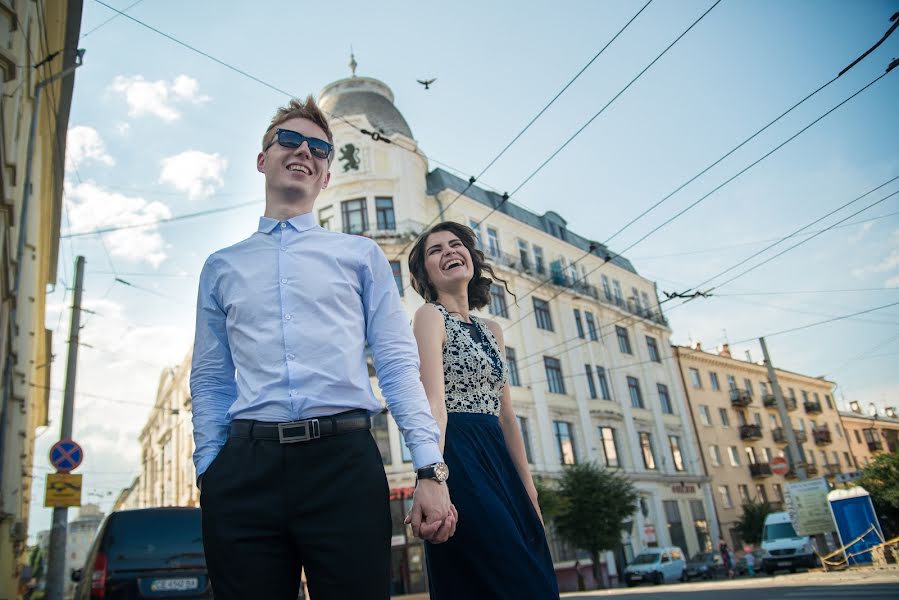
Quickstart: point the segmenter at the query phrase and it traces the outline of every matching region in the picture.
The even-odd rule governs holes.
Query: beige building
[[[564,465],[590,460],[627,473],[641,495],[620,546],[603,558],[610,574],[648,545],[679,545],[689,554],[710,546],[717,533],[711,488],[703,471],[674,355],[668,340],[671,331],[659,307],[654,283],[640,275],[628,260],[568,229],[566,221],[554,211],[538,215],[440,168],[431,170],[386,84],[372,78],[352,77],[329,84],[320,95],[321,106],[330,113],[336,149],[330,184],[317,201],[315,214],[324,228],[371,237],[380,244],[390,262],[409,317],[424,302],[410,287],[407,256],[416,235],[430,223],[449,219],[473,226],[485,253],[518,300],[497,285],[482,316],[494,319],[504,328],[514,403],[534,474],[551,479],[560,476]],[[138,497],[141,505],[196,504],[188,418],[187,361],[162,377],[155,410],[141,436],[144,461],[140,481],[122,502]],[[390,482],[393,518],[393,594],[424,590],[424,550],[401,523],[411,503],[414,481],[410,456],[392,419],[384,412],[374,418],[374,432]],[[577,555],[556,540],[551,545],[563,585]],[[386,135],[392,143],[375,139]]]
[[[785,485],[796,478],[792,471],[785,476],[772,475],[770,464],[774,457],[787,457],[784,426],[792,427],[803,450],[808,478],[825,477],[831,479],[840,473],[854,471],[854,466],[846,433],[840,423],[840,415],[832,395],[834,382],[777,369],[777,378],[784,395],[791,424],[781,422],[765,364],[733,358],[726,343],[717,353],[705,352],[698,344],[693,348],[679,346],[675,348],[698,440],[703,452],[706,473],[711,477],[721,530],[728,542],[738,548],[740,540],[734,528],[742,512],[742,504],[749,502],[767,501],[779,508],[783,507]]]
[[[877,455],[886,452],[895,452],[899,447],[899,418],[894,407],[888,407],[880,413],[874,404],[870,404],[867,410],[863,410],[858,402],[849,402],[850,411],[841,411],[840,416],[857,469],[861,470],[872,462]]]
[[[0,252],[2,296],[0,303],[0,367],[3,377],[0,404],[0,598],[15,598],[19,570],[24,558],[33,481],[33,454],[35,429],[47,425],[51,358],[51,334],[45,327],[45,303],[47,286],[56,283],[66,135],[74,81],[74,71],[81,16],[81,1],[39,3],[26,0],[0,0],[0,83],[3,93],[0,102]],[[66,70],[67,76],[47,81]],[[40,109],[35,116],[35,104],[38,100]]]

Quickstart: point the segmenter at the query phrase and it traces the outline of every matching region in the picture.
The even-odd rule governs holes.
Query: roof
[[[442,169],[438,168],[428,173],[426,180],[428,195],[434,195],[447,189],[464,195],[522,223],[551,235],[585,252],[589,252],[592,244],[594,248],[591,253],[602,259],[609,257],[612,264],[636,274],[637,272],[629,260],[610,251],[605,245],[581,236],[567,229],[567,222],[555,211],[548,211],[542,215],[538,215],[510,201],[503,202],[502,195],[481,188],[475,185],[469,186],[469,182]]]
[[[356,115],[364,115],[375,129],[381,134],[390,135],[398,133],[414,140],[410,127],[393,102],[393,94],[389,87],[377,79],[365,77],[353,77],[333,82],[325,87],[319,95],[321,108],[327,113],[331,120]]]

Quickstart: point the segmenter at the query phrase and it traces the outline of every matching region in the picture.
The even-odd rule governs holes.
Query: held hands
[[[423,479],[418,482],[414,495],[412,508],[405,520],[405,524],[411,524],[414,536],[436,544],[446,542],[455,532],[458,514],[450,499],[448,488],[446,484],[442,484],[430,479]]]

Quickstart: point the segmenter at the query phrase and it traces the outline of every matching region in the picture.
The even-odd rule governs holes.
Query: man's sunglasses
[[[308,137],[294,131],[285,129],[276,129],[276,138],[265,147],[264,151],[271,147],[276,141],[282,146],[286,148],[293,149],[298,148],[304,141],[307,142],[310,153],[313,157],[324,160],[329,158],[333,149],[333,145],[326,141],[318,138]]]

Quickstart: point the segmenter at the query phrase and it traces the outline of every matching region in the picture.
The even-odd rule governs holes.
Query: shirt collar
[[[315,219],[313,213],[309,212],[295,216],[287,221],[296,231],[301,232],[311,229],[316,226]],[[262,216],[259,220],[258,232],[269,234],[279,225],[280,221],[268,217]]]

